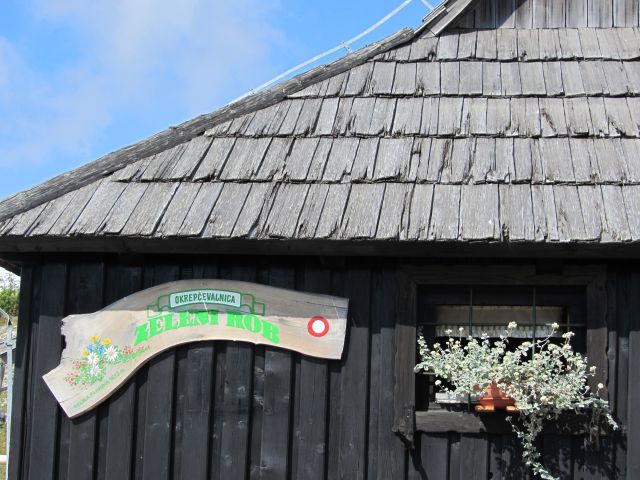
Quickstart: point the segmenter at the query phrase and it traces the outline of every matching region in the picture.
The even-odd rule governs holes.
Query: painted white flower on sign
[[[116,360],[118,357],[118,353],[116,347],[112,345],[113,346],[109,346],[105,351],[104,354],[108,361],[112,362]]]
[[[92,365],[97,365],[99,362],[99,356],[97,353],[93,352],[92,352],[88,355],[87,359],[88,363]]]
[[[96,365],[93,365],[90,371],[90,374],[93,376],[98,376],[102,373],[99,365],[95,364]]]

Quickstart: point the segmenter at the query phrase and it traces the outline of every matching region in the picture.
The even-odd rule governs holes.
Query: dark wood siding
[[[176,256],[123,262],[108,257],[46,263],[24,267],[17,358],[11,457],[11,478],[146,479],[192,478],[239,479],[288,478],[311,479],[492,479],[527,478],[516,439],[510,435],[419,434],[412,452],[392,432],[396,310],[396,261],[387,263],[380,259],[332,259],[328,263],[312,258],[194,258],[183,260]],[[60,320],[64,315],[93,311],[139,289],[180,278],[214,277],[253,281],[302,290],[350,297],[349,328],[343,360],[334,363],[271,348],[231,342],[214,342],[181,346],[156,357],[103,405],[76,420],[67,420],[40,377],[57,365],[61,351]],[[628,367],[640,361],[640,270],[610,268],[608,287],[609,392],[616,412],[629,432],[604,438],[596,452],[581,437],[547,436],[540,442],[545,458],[565,478],[638,478],[640,474],[640,415],[635,407],[640,401],[640,369]]]

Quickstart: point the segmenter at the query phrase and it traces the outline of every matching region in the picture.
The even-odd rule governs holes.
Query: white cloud
[[[81,49],[79,58],[44,73],[37,65],[29,64],[7,40],[0,37],[0,113],[0,161],[0,165],[45,164],[57,155],[66,155],[88,161],[96,154],[95,145],[108,127],[136,110],[152,117],[157,112],[179,112],[179,120],[185,120],[194,115],[211,111],[232,97],[239,85],[249,87],[275,72],[267,60],[272,47],[283,41],[282,35],[270,25],[270,17],[279,7],[279,0],[183,0],[179,2],[166,0],[60,0],[31,0],[30,11],[34,21],[71,32]]]

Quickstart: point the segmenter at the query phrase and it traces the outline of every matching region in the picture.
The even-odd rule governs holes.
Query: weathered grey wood
[[[624,186],[622,189],[623,198],[629,226],[629,232],[633,241],[640,239],[640,186]]]
[[[269,134],[291,135],[295,132],[304,104],[307,101],[302,99],[294,100],[286,100],[285,102],[289,103],[289,107],[285,116],[278,128],[276,129],[274,124],[270,130]]]
[[[440,181],[443,183],[462,183],[468,180],[470,168],[474,147],[474,140],[469,138],[454,140],[451,148],[451,152],[447,162],[444,163],[441,170]]]
[[[399,63],[396,68],[396,73],[394,81],[392,93],[396,95],[414,95],[416,88],[416,79],[417,63]]]
[[[470,31],[461,32],[459,38],[458,51],[457,58],[462,60],[476,58],[476,49],[477,33],[474,29]]]
[[[197,236],[201,234],[210,213],[222,189],[223,183],[205,183],[201,187],[192,203],[191,207],[188,211],[178,233],[181,236]]]
[[[516,12],[516,28],[519,31],[523,31],[523,29],[532,29],[532,20],[533,22],[532,13],[531,2],[528,1],[516,0],[515,4]]]
[[[502,91],[500,68],[500,63],[492,62],[483,62],[483,95],[488,96],[500,96]]]
[[[407,176],[407,180],[412,181],[422,181],[426,180],[429,173],[430,155],[432,144],[432,140],[429,138],[416,138],[412,149],[411,162],[409,172]]]
[[[588,26],[593,27],[607,28],[613,25],[612,1],[594,1],[592,0],[588,2]]]
[[[369,127],[364,133],[371,135],[387,135],[391,132],[396,109],[396,100],[392,99],[380,97],[376,99]]]
[[[416,135],[420,133],[423,104],[423,100],[419,98],[400,98],[397,102],[396,112],[394,118],[393,126],[391,132],[394,135]]]
[[[391,179],[403,179],[408,172],[411,159],[411,150],[413,143],[413,138],[393,139],[389,139],[385,138],[381,140],[378,148],[373,178],[376,180]]]
[[[539,36],[540,56],[542,60],[557,60],[561,55],[561,50],[559,36],[556,29],[551,29],[543,28],[539,30]],[[552,0],[542,0],[545,1],[554,1]],[[535,11],[535,3],[534,5],[534,13]]]
[[[603,241],[614,241],[619,242],[630,241],[632,238],[629,227],[629,223],[622,193],[622,187],[611,185],[601,185],[604,209],[607,222],[607,231],[609,238],[604,236]]]
[[[553,137],[567,134],[567,124],[564,112],[564,105],[562,99],[558,98],[541,98],[539,101],[540,108],[542,135],[544,137]]]
[[[293,130],[293,134],[298,135],[305,135],[313,131],[314,131],[322,103],[322,99],[313,98],[305,100],[298,118],[297,119]]]
[[[339,98],[325,98],[322,103],[322,104],[314,132],[315,135],[330,135],[333,130],[333,126],[339,103]]]
[[[517,29],[518,45],[518,60],[525,61],[540,60],[539,34],[538,30],[533,30]],[[517,14],[520,14],[521,9],[519,9]],[[527,21],[531,22],[531,16]],[[529,2],[525,2],[526,5]]]
[[[178,180],[190,177],[202,160],[212,143],[212,139],[205,136],[201,136],[195,138],[188,143],[182,154],[171,167],[164,172],[163,178],[169,180]]]
[[[460,186],[454,185],[436,185],[434,190],[431,217],[427,238],[431,240],[454,240],[458,239],[459,216],[460,196]]]
[[[499,61],[510,61],[518,59],[518,45],[517,43],[518,39],[516,29],[499,29],[497,32],[497,56]]]
[[[584,88],[582,82],[579,64],[573,61],[567,62],[560,62],[563,81],[563,87],[566,96],[573,96],[584,95]]]
[[[103,222],[100,229],[105,234],[119,234],[122,230],[144,194],[149,187],[149,184],[133,183],[128,183],[126,187],[113,207]]]
[[[215,138],[210,148],[192,178],[196,181],[217,177],[223,169],[236,140],[235,138]]]
[[[439,62],[421,62],[417,64],[416,89],[416,93],[424,95],[439,95],[441,91],[440,66]]]
[[[552,185],[532,185],[532,198],[535,233],[535,239],[538,241],[557,241],[560,239],[558,229],[558,219],[557,221],[554,191]]]
[[[418,38],[411,43],[411,47],[409,59],[411,61],[417,61],[427,60],[429,63],[435,56],[437,51],[438,37],[432,36],[430,37],[424,37]]]
[[[563,28],[558,31],[559,33],[561,53],[561,58],[567,60],[581,59],[583,57],[578,30],[576,29]]]
[[[441,62],[440,66],[441,72],[441,93],[444,95],[456,95],[459,93],[460,73],[460,62]]]
[[[459,236],[464,240],[496,240],[500,238],[499,200],[498,189],[498,185],[492,184],[484,185],[463,185],[461,188]]]
[[[588,95],[599,95],[609,92],[601,65],[601,62],[593,61],[585,61],[580,63],[580,68],[584,91]]]
[[[483,60],[497,60],[497,37],[496,30],[479,30],[477,33],[476,58]]]
[[[164,173],[166,169],[172,167],[176,159],[182,155],[187,145],[183,143],[174,147],[156,154],[152,160],[147,165],[144,171],[139,175],[139,179],[143,181],[151,181],[163,178]]]
[[[640,56],[640,46],[638,41],[638,37],[636,33],[637,28],[616,28],[614,33],[618,35],[619,56],[623,60],[638,59]],[[633,5],[636,10],[635,14],[637,17],[638,2],[634,2]],[[622,0],[625,1],[634,1],[632,0]]]
[[[409,206],[410,198],[413,188],[412,184],[394,183],[390,183],[386,185],[383,200],[379,216],[375,238],[382,240],[389,240],[406,239],[409,222]]]
[[[349,127],[347,131],[354,134],[368,134],[376,102],[376,97],[366,97],[364,98],[356,98],[354,99],[348,122],[347,123]]]
[[[482,95],[483,89],[482,80],[483,82],[482,67],[482,62],[469,62],[460,62],[460,80],[459,91],[460,95]]]
[[[534,234],[533,209],[531,189],[531,185],[499,185],[500,211],[500,227],[503,237],[511,241],[531,241],[535,239]]]
[[[587,27],[587,6],[588,2],[583,0],[566,0],[566,26],[574,28],[582,28]]]
[[[75,197],[79,191],[73,191],[47,203],[46,206],[42,212],[34,222],[30,228],[29,235],[34,236],[44,235],[48,233],[52,226],[55,224],[67,205],[73,203]]]
[[[515,170],[513,180],[514,183],[521,183],[530,182],[532,178],[532,158],[531,145],[532,141],[530,139],[516,138],[514,141],[514,168]]]
[[[226,238],[230,237],[235,225],[239,218],[246,214],[251,216],[255,214],[249,210],[244,208],[246,200],[252,185],[248,183],[225,183],[219,195],[219,197],[207,221],[203,234],[206,238],[215,238],[217,237]]]
[[[627,95],[629,91],[629,82],[626,76],[626,72],[621,62],[614,62],[608,61],[606,62],[602,62],[602,66],[609,92],[613,96],[618,96]]]
[[[237,219],[231,235],[234,238],[256,237],[260,218],[264,211],[273,190],[275,184],[257,183],[253,183],[242,209],[242,214]]]
[[[9,229],[5,232],[3,230],[2,234],[8,234],[14,236],[21,236],[27,233],[27,232],[33,224],[35,220],[39,217],[45,208],[44,203],[32,209],[15,216],[15,222],[12,222]]]
[[[268,137],[257,139],[239,138],[234,145],[233,149],[229,155],[219,176],[222,180],[241,180],[253,177],[258,170],[271,141],[272,140]]]
[[[329,188],[320,219],[316,231],[315,238],[328,238],[334,236],[340,227],[342,220],[345,208],[350,192],[351,186],[346,184],[332,184]]]
[[[590,111],[593,128],[593,132],[595,136],[609,136],[609,130],[608,123],[604,106],[603,98],[595,97],[587,97]]]
[[[314,138],[299,138],[294,141],[289,154],[284,159],[284,166],[281,168],[283,177],[295,181],[304,181],[308,176],[310,167],[319,144],[322,141],[331,145],[333,141],[329,140]],[[323,164],[326,160],[326,155],[322,160]],[[282,158],[273,160],[282,162]]]
[[[554,138],[550,139],[544,138],[540,138],[539,143],[541,160],[545,176],[546,183],[562,183],[575,181],[574,171],[571,159],[571,154],[568,138]]]
[[[299,216],[296,227],[296,237],[304,239],[314,238],[315,233],[325,202],[329,188],[328,184],[311,184],[309,188],[304,205]]]
[[[419,179],[425,179],[431,182],[440,182],[442,171],[445,165],[449,165],[451,160],[453,140],[444,138],[435,138],[431,141],[429,151],[426,144],[422,144],[422,156],[417,175]]]
[[[559,62],[543,62],[543,70],[545,79],[546,91],[547,95],[552,96],[562,95],[564,92],[561,69]]]
[[[612,140],[594,139],[594,145],[598,166],[598,180],[607,183],[623,183],[626,179],[626,163],[623,151],[621,146],[617,140]]]
[[[354,184],[351,188],[351,192],[349,198],[341,224],[340,231],[340,238],[349,239],[371,238],[375,237],[377,227],[385,189],[385,184]]]
[[[597,158],[592,138],[572,138],[569,140],[574,174],[576,183],[591,183],[599,178],[599,172]]]
[[[609,126],[609,132],[610,136],[615,136],[638,137],[639,133],[638,124],[632,120],[630,111],[628,107],[627,100],[624,98],[604,98],[604,104]]]
[[[63,212],[49,230],[48,235],[62,235],[66,234],[75,221],[100,185],[102,181],[87,185],[78,190],[76,195],[73,199],[73,203],[69,203]]]
[[[489,180],[494,178],[495,162],[496,154],[495,150],[496,146],[496,140],[493,138],[478,138],[475,145],[474,156],[472,160],[470,172],[470,179],[475,183],[484,183]]]
[[[527,95],[546,95],[546,90],[544,78],[543,66],[542,62],[525,62],[519,64],[522,94]]]
[[[431,216],[431,211],[434,187],[433,185],[421,184],[416,184],[411,199],[409,211],[409,224],[407,238],[409,240],[426,239],[429,229],[429,224]]]
[[[624,156],[626,168],[626,175],[629,182],[637,183],[640,182],[640,163],[638,160],[640,157],[640,153],[638,150],[640,143],[637,139],[621,139],[620,143]]]
[[[345,98],[341,98],[338,106],[338,110],[335,118],[333,130],[333,134],[340,134],[345,135],[347,131],[349,126],[350,114],[353,103],[353,98]]]
[[[393,85],[394,81],[396,64],[389,62],[375,62],[368,89],[369,93],[376,95],[383,94],[388,94],[392,93]]]
[[[505,62],[501,64],[502,96],[517,96],[522,94],[522,90],[519,66],[517,62]]]
[[[623,62],[624,69],[629,82],[628,87],[630,93],[636,95],[640,94],[640,62],[630,62],[626,61],[628,62]]]
[[[309,188],[309,184],[281,184],[278,190],[272,207],[261,232],[261,236],[275,238],[290,238],[293,234]]]
[[[487,132],[486,124],[487,120],[487,107],[488,99],[483,97],[484,98],[479,98],[465,99],[465,104],[468,104],[468,121],[469,125],[468,129],[468,133],[473,134],[486,134]],[[466,115],[462,121],[466,121]]]
[[[510,127],[510,121],[511,117],[510,112],[510,102],[508,98],[501,98],[497,99],[488,99],[487,106],[487,133],[493,135],[504,135]]]
[[[349,177],[351,173],[352,167],[356,154],[360,140],[356,138],[335,139],[322,177],[322,181],[331,182],[340,182],[344,179]]]
[[[497,25],[497,21],[496,17],[497,11],[497,3],[484,1],[479,3],[475,9],[476,19],[476,28],[496,29]]]
[[[294,140],[293,138],[273,138],[259,168],[252,178],[255,182],[266,181],[281,180],[283,176],[283,169],[285,165],[285,161],[291,150]]]
[[[447,32],[440,36],[439,37],[437,55],[437,60],[449,60],[456,59],[458,52],[459,34],[456,32]]]
[[[438,135],[447,136],[455,136],[459,134],[461,127],[461,115],[463,103],[463,99],[460,97],[444,97],[440,99],[438,119]]]
[[[151,235],[155,230],[166,207],[169,203],[179,184],[169,184],[157,183],[149,186],[136,206],[123,228],[121,234],[125,236],[140,236]]]
[[[103,182],[96,191],[79,216],[71,227],[68,233],[75,234],[95,234],[125,188],[126,184],[115,182]]]
[[[600,186],[579,186],[578,191],[580,203],[585,229],[586,239],[590,240],[599,241],[602,237],[603,231],[606,227],[606,217],[604,214],[602,196]]]
[[[555,185],[553,188],[554,193],[559,237],[560,241],[585,240],[587,237],[585,230],[583,218],[580,214],[581,210],[577,187],[573,186]]]
[[[351,173],[351,177],[352,181],[371,180],[374,178],[374,171],[379,143],[379,139],[375,138],[371,138],[367,139],[361,139],[356,154]]]
[[[564,109],[568,132],[572,136],[587,136],[593,132],[593,128],[587,100],[585,97],[578,97],[564,99]]]

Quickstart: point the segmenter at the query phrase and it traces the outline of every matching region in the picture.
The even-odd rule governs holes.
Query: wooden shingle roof
[[[636,28],[473,29],[437,31],[459,2],[445,2],[451,9],[435,13],[418,34],[404,31],[334,65],[243,102],[197,120],[194,128],[166,132],[145,142],[143,149],[123,151],[89,171],[57,179],[40,190],[0,202],[0,247],[24,238],[186,238],[276,240],[442,242],[618,243],[640,241],[640,30]]]

